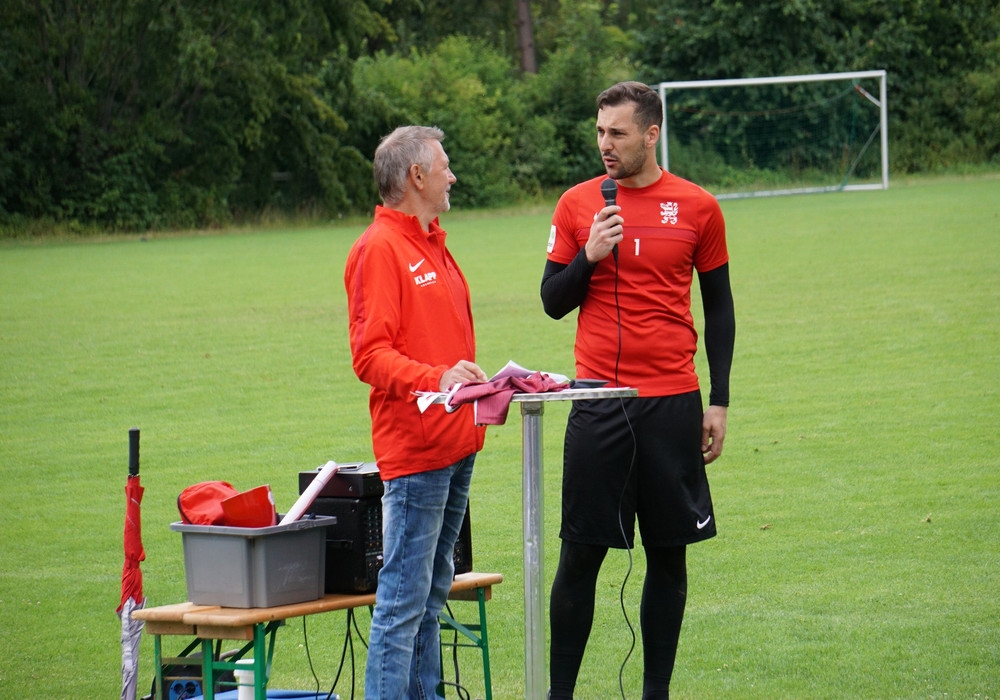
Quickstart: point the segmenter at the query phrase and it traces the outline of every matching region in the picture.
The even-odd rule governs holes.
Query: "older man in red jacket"
[[[350,316],[350,339],[354,371],[369,386],[373,449],[386,490],[382,499],[384,567],[380,571],[370,635],[364,697],[382,700],[437,697],[436,689],[441,677],[438,614],[446,602],[453,577],[453,551],[466,510],[475,456],[484,444],[485,428],[475,425],[469,405],[452,412],[418,410],[415,391],[443,391],[455,384],[488,379],[475,360],[475,341],[468,284],[445,244],[446,234],[437,221],[439,214],[450,209],[449,190],[456,181],[442,144],[443,132],[432,127],[402,126],[384,138],[375,153],[374,172],[383,205],[376,207],[374,221],[353,246],[346,263],[345,280]]]

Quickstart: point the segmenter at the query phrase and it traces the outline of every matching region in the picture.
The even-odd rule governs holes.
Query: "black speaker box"
[[[461,526],[458,539],[455,546],[453,558],[456,575],[472,571],[473,567],[470,509],[468,503],[466,510],[462,526]]]
[[[308,512],[320,515],[328,515],[337,517],[337,523],[327,527],[325,582],[325,593],[365,593],[374,592],[377,586],[377,577],[383,563],[381,502],[379,498],[364,498],[360,499],[325,497],[318,497],[313,503]],[[466,573],[472,570],[472,551],[470,511],[468,505],[453,555],[456,574]]]
[[[318,497],[308,511],[320,515],[333,515],[337,517],[336,524],[327,527],[325,575],[325,593],[366,593],[376,591],[378,573],[383,564],[381,502],[379,498],[344,498]]]

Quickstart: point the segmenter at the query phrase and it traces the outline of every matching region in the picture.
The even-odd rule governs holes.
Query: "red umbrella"
[[[145,602],[140,564],[145,558],[141,534],[141,515],[140,508],[143,492],[139,475],[139,428],[132,428],[129,432],[129,473],[125,488],[126,498],[126,511],[124,527],[124,563],[122,575],[121,602],[117,610],[122,624],[121,642],[122,646],[122,700],[135,700],[137,693],[137,682],[139,659],[138,653],[143,623],[132,619],[132,611],[143,607]]]

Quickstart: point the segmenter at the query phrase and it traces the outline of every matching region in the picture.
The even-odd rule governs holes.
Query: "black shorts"
[[[572,542],[617,548],[634,547],[634,524],[637,518],[644,546],[680,546],[711,538],[717,531],[701,445],[703,410],[699,391],[675,396],[625,399],[586,400],[574,402],[569,415],[565,437],[562,494],[562,523],[559,537]]]

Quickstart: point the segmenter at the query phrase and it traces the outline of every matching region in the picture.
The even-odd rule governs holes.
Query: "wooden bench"
[[[236,662],[251,652],[253,657],[255,700],[266,700],[266,688],[273,658],[276,631],[286,619],[375,605],[375,594],[328,594],[317,600],[266,608],[234,608],[200,605],[188,602],[134,610],[131,618],[144,621],[146,633],[154,635],[154,654],[156,698],[164,698],[164,666],[201,666],[201,685],[205,700],[214,700],[214,689],[218,675],[225,671],[235,671],[238,667]],[[482,651],[486,700],[492,700],[487,624],[485,603],[492,598],[492,586],[503,582],[502,574],[470,572],[455,576],[449,599],[478,601],[479,623],[461,624],[443,612],[440,617],[443,629],[453,629]],[[162,636],[188,636],[196,638],[177,657],[163,657]],[[219,640],[239,640],[245,642],[242,648],[226,654],[220,653],[221,644],[212,645]],[[191,655],[200,647],[201,657]]]

